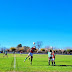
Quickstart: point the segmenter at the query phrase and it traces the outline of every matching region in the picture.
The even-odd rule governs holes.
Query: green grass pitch
[[[56,55],[56,60],[55,58],[56,66],[50,66],[52,65],[48,66],[48,55],[46,54],[34,54],[33,57],[33,62],[31,66],[30,63],[29,59],[26,60],[26,62],[23,62],[25,58],[27,55],[28,54],[21,54],[23,55],[18,54],[14,54],[16,55],[16,59],[15,68],[14,67],[14,55],[12,54],[8,54],[8,58],[5,56],[3,59],[3,54],[0,54],[0,71],[3,72],[8,72],[6,71],[13,72],[17,71],[16,72],[18,71],[19,72],[25,71],[23,72],[32,72],[33,71],[38,72],[36,71],[41,72],[45,72],[49,71],[56,72],[57,70],[57,72],[61,71],[62,72],[63,71],[64,72],[68,71],[66,72],[70,71],[71,72],[72,70],[72,55]]]

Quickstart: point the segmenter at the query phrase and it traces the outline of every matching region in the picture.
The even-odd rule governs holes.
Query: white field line
[[[14,70],[16,67],[16,55],[14,53]]]

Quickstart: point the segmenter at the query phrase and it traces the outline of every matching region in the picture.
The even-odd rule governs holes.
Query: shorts
[[[30,52],[28,55],[31,56],[33,56],[33,53]]]
[[[52,58],[52,61],[56,60],[54,59],[56,58]]]
[[[48,57],[49,60],[52,60],[52,57]]]
[[[49,58],[52,59],[52,57]]]

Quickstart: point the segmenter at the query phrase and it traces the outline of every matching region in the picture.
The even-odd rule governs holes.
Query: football
[[[32,43],[35,44],[35,42]]]

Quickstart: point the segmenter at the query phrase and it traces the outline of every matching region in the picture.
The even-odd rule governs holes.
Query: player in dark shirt
[[[28,55],[25,59],[24,62],[25,62],[28,57],[31,56],[31,63],[32,65],[33,53],[36,49],[35,45],[34,47],[32,47]]]

